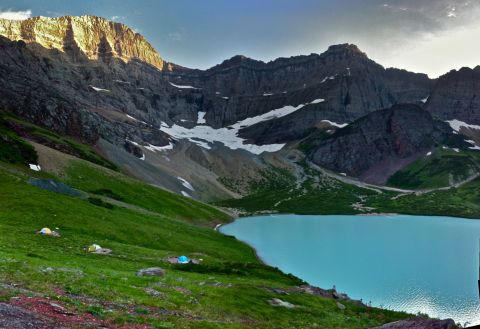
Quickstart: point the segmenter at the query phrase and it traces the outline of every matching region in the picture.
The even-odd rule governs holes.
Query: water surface
[[[480,220],[474,220],[454,218],[399,215],[392,216],[318,216],[273,215],[268,216],[243,218],[220,228],[221,233],[232,235],[254,247],[261,259],[270,265],[278,267],[286,273],[291,273],[316,286],[327,288],[335,286],[338,291],[345,292],[351,297],[376,306],[415,313],[420,312],[428,314],[432,317],[451,318],[460,323],[480,324],[480,304],[478,288]]]

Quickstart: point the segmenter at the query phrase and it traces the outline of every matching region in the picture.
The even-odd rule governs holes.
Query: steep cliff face
[[[436,116],[444,120],[451,120],[456,119],[471,124],[480,124],[480,65],[473,69],[467,68],[463,68],[458,71],[454,70],[440,77],[427,102],[426,109]]]
[[[358,120],[327,138],[315,142],[310,157],[316,164],[338,172],[344,172],[351,176],[359,177],[366,181],[379,184],[384,183],[389,176],[410,162],[416,159],[419,155],[423,155],[436,146],[445,145],[449,142],[449,138],[455,138],[450,127],[445,123],[433,119],[431,115],[416,105],[401,104],[388,109],[376,111]]]
[[[309,122],[314,125],[316,119],[327,119],[338,122],[350,122],[377,109],[389,107],[395,104],[405,102],[417,103],[429,95],[434,82],[425,75],[394,69],[386,69],[371,60],[353,44],[331,46],[325,53],[278,59],[268,63],[254,60],[241,56],[236,56],[206,71],[187,71],[170,78],[176,83],[188,84],[202,89],[208,96],[204,105],[207,113],[206,118],[210,124],[217,127],[229,125],[245,118],[267,112],[280,104],[296,106],[306,101],[318,98],[326,99],[323,104],[305,114],[305,118],[294,127],[297,132],[306,129],[305,123]],[[286,126],[280,125],[278,129],[282,130]]]
[[[37,17],[21,21],[0,19],[0,34],[11,40],[17,41],[21,40],[27,43],[36,43],[47,49],[55,49],[65,52],[80,51],[86,58],[94,60],[115,57],[127,62],[136,59],[152,65],[161,70],[168,67],[157,52],[142,36],[123,24],[109,21],[99,17],[91,16],[84,16],[76,17],[66,16],[57,18]]]

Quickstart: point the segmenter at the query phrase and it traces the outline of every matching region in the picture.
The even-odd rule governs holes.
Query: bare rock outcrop
[[[450,127],[446,123],[436,120],[426,111],[415,105],[404,104],[394,106],[389,109],[376,111],[356,121],[326,138],[313,139],[310,157],[312,161],[321,166],[335,171],[345,173],[353,177],[359,177],[368,182],[379,184],[385,183],[388,177],[419,156],[424,154],[434,147],[451,143],[455,138]]]
[[[65,16],[56,18],[44,17],[35,17],[21,21],[0,19],[0,35],[4,36],[11,40],[17,41],[21,40],[27,43],[36,43],[47,49],[56,49],[60,51],[79,51],[90,60],[104,59],[109,56],[119,58],[127,62],[136,59],[152,65],[161,70],[168,67],[158,53],[142,36],[123,24],[106,20],[100,17],[92,16]]]

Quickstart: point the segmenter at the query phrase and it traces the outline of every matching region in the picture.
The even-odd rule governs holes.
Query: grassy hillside
[[[191,222],[195,224],[213,227],[215,224],[227,222],[230,218],[226,214],[211,207],[191,199],[180,197],[177,195],[133,179],[114,171],[90,164],[87,162],[79,160],[73,160],[66,169],[62,179],[66,183],[81,190],[100,196],[105,196],[114,200],[141,207],[145,209],[162,215],[180,219]]]
[[[303,281],[260,263],[251,248],[233,238],[216,232],[210,227],[214,223],[229,220],[226,215],[211,207],[161,190],[126,177],[119,173],[81,160],[70,159],[59,178],[52,173],[30,171],[23,160],[16,164],[0,163],[0,285],[0,301],[19,303],[28,308],[33,303],[63,308],[61,321],[80,318],[74,325],[82,329],[89,326],[80,319],[89,316],[89,322],[116,328],[303,328],[310,327],[333,328],[365,328],[404,318],[406,314],[372,308],[345,301],[340,302],[347,308],[341,310],[336,300],[305,293],[297,288]],[[83,197],[72,197],[34,187],[27,182],[32,178],[46,178],[65,182],[85,192]],[[203,260],[199,265],[180,266],[168,263],[166,258],[183,254]],[[166,270],[165,277],[137,277],[136,272],[143,268],[160,266]],[[82,247],[95,243],[112,250],[110,255],[85,254]],[[35,234],[41,227],[49,227],[60,232],[61,237],[55,238]],[[274,298],[278,298],[296,305],[293,309],[271,306],[268,301]],[[32,149],[28,144],[20,143],[21,152]],[[0,144],[1,150],[7,150],[8,145]]]
[[[476,172],[480,171],[480,161],[477,151],[463,151],[457,152],[451,149],[443,149],[439,148],[430,155],[426,155],[393,175],[388,181],[388,185],[401,188],[412,189],[423,189],[443,187],[455,182],[461,181],[467,178]]]
[[[217,203],[222,206],[240,209],[248,213],[253,213],[265,211],[272,211],[282,213],[309,214],[357,214],[362,212],[351,206],[360,201],[360,197],[366,196],[374,194],[373,191],[346,184],[321,174],[311,169],[304,165],[305,175],[304,181],[298,184],[296,180],[292,175],[280,170],[269,175],[265,176],[264,180],[251,186],[251,192],[243,198],[226,200]]]
[[[264,182],[257,187],[253,188],[251,193],[243,198],[220,201],[219,205],[238,209],[243,211],[245,215],[264,212],[273,212],[303,214],[356,214],[373,212],[427,215],[441,215],[474,218],[480,218],[480,177],[460,187],[426,193],[405,193],[384,191],[380,192],[344,183],[315,171],[306,167],[306,179],[298,185],[293,176],[287,176],[281,179],[266,176]],[[467,162],[476,165],[476,155],[469,153],[457,153],[453,151],[441,152],[439,158],[443,165],[439,167],[434,186],[448,186],[449,182],[443,185],[444,179],[450,177],[447,173],[445,159],[451,157],[465,158]],[[455,167],[457,174],[456,179],[462,179],[472,175],[472,170],[469,170],[464,161]],[[431,167],[422,166],[423,170],[418,171],[416,176],[412,175],[402,180],[403,184],[414,181],[413,176],[416,180],[428,170],[432,172],[436,170],[432,163]],[[421,165],[413,164],[412,168]]]
[[[0,161],[8,163],[28,165],[30,163],[37,163],[37,155],[34,150],[35,149],[22,139],[9,128],[9,123],[0,114]]]
[[[374,208],[379,212],[388,212],[421,215],[442,215],[469,218],[480,218],[480,178],[477,179],[461,187],[443,191],[436,191],[419,195],[411,194],[406,195],[395,193],[385,193],[373,196],[368,199],[367,205]]]
[[[117,169],[115,165],[100,155],[90,146],[82,143],[68,136],[62,136],[52,131],[30,123],[10,113],[0,113],[0,127],[4,126],[4,132],[8,132],[12,135],[16,135],[18,137],[23,137],[29,140],[34,141],[60,151],[108,168],[116,170]]]

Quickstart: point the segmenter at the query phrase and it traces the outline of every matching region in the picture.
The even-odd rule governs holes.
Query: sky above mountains
[[[234,55],[239,54],[266,61],[279,57],[324,52],[331,44],[354,43],[374,60],[387,67],[396,67],[418,72],[423,72],[435,77],[463,66],[473,67],[480,64],[480,45],[477,40],[480,33],[480,0],[305,0],[244,0],[240,1],[218,0],[183,0],[167,1],[145,0],[88,0],[76,1],[54,0],[0,0],[0,17],[12,19],[23,19],[33,16],[96,15],[124,23],[145,36],[167,61],[193,68],[208,68]]]

